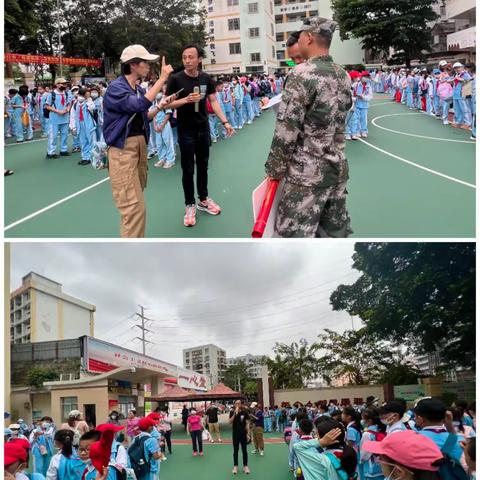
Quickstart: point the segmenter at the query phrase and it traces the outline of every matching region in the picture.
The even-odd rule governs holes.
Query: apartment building
[[[245,363],[248,369],[248,372],[251,378],[262,378],[262,369],[263,365],[262,362],[264,357],[260,355],[245,354],[247,355],[230,358],[227,359],[228,366],[236,365],[241,362]]]
[[[189,348],[183,350],[183,364],[184,368],[200,373],[206,376],[211,388],[223,380],[223,376],[227,366],[226,355],[226,351],[217,346],[212,344],[211,344]]]

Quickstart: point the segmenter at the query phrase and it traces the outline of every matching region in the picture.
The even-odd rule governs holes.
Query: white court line
[[[75,197],[80,195],[85,192],[92,189],[109,180],[109,177],[105,178],[100,181],[72,194],[37,211],[5,227],[3,231],[7,231],[14,227],[31,219]]]
[[[17,146],[34,143],[37,142],[42,141],[46,141],[49,139],[45,137],[46,138],[42,138],[33,140],[26,141],[19,143],[4,144],[4,148],[8,147]]]
[[[391,114],[379,116],[370,121],[371,123],[378,128],[383,130],[402,135],[426,139],[456,143],[460,143],[475,144],[475,142],[463,140],[448,139],[436,137],[425,136],[403,132],[391,129],[379,125],[375,122],[383,118],[404,115],[423,115],[419,113],[397,113],[395,114]]]
[[[358,139],[363,143],[380,152],[391,157],[410,165],[418,168],[432,174],[437,175],[446,179],[466,186],[471,188],[476,189],[475,185],[444,174],[440,172],[433,170],[405,159],[382,149],[362,139]]]
[[[389,104],[393,105],[395,103],[392,101],[389,102],[375,103],[370,104],[369,107],[379,106],[384,105],[389,105]]]

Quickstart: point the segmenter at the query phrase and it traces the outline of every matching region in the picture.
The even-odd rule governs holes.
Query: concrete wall
[[[13,391],[10,397],[9,402],[11,406],[10,412],[11,414],[11,418],[6,420],[6,424],[15,423],[20,417],[29,423],[32,419],[32,413],[30,400],[30,396],[28,391],[17,392]]]
[[[40,393],[38,394],[32,395],[32,407],[31,411],[33,419],[45,416],[51,416],[51,408],[50,393]]]
[[[323,400],[328,402],[333,399],[337,399],[339,403],[342,399],[347,398],[353,403],[353,399],[361,397],[365,400],[369,396],[373,395],[383,402],[384,396],[383,385],[377,386],[353,386],[333,388],[303,389],[296,389],[274,390],[274,396],[275,404],[279,405],[283,402],[289,402],[292,404],[298,401],[304,404],[310,402],[314,403]]]

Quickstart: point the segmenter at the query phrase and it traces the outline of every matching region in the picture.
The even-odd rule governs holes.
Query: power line
[[[141,332],[141,337],[135,337],[133,340],[137,339],[141,341],[142,345],[142,352],[144,356],[146,353],[146,344],[152,344],[154,343],[146,339],[146,332],[149,333],[153,333],[153,331],[146,328],[145,326],[145,322],[146,318],[144,314],[145,309],[142,305],[138,305],[142,313],[138,313],[134,314],[140,319],[140,324],[135,324],[134,327],[140,328]]]

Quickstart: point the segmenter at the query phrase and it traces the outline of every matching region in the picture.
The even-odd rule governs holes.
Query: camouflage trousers
[[[350,219],[346,207],[347,189],[346,191],[346,181],[333,186],[322,188],[308,187],[290,183],[285,183],[283,194],[279,204],[275,227],[275,235],[282,237],[302,237],[311,238],[315,237],[328,238],[344,238],[353,233],[350,227]]]

